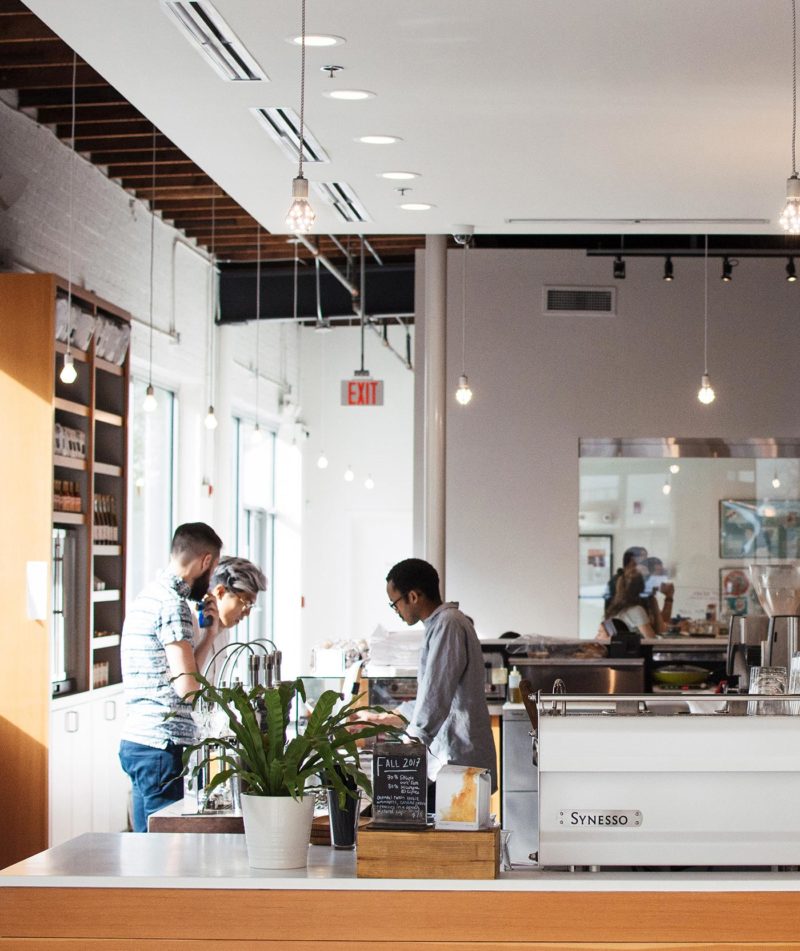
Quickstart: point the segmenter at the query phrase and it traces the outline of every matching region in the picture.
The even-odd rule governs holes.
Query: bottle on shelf
[[[521,675],[517,667],[514,666],[508,678],[508,701],[511,703],[521,703],[521,691],[520,689]]]

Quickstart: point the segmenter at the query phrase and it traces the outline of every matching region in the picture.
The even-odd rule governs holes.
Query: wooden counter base
[[[446,951],[501,949],[508,951],[563,951],[567,948],[680,951],[718,949],[800,949],[800,894],[793,892],[537,892],[313,890],[114,888],[65,888],[55,887],[8,887],[0,891],[0,948],[63,951],[194,948],[198,951],[245,948],[302,951],[351,951],[355,949]]]

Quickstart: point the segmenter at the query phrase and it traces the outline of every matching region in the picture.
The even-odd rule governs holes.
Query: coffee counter
[[[800,873],[792,871],[586,872],[515,870],[487,881],[356,879],[354,853],[311,846],[307,869],[269,872],[249,868],[242,835],[146,834],[87,834],[0,872],[0,948],[83,949],[93,940],[104,949],[189,949],[204,951],[219,947],[306,951],[358,949],[384,951],[400,946],[441,951],[491,947],[511,951],[576,946],[606,949],[624,942],[626,948],[717,949],[745,946],[800,949],[796,923],[800,918]]]

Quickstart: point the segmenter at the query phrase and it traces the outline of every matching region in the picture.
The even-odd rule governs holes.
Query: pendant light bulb
[[[662,493],[666,496],[671,495],[671,484],[667,480],[662,487]]]
[[[463,374],[459,378],[459,383],[455,395],[457,400],[460,405],[465,406],[469,404],[473,396],[473,393],[469,385],[467,375]]]
[[[326,469],[329,465],[329,461],[323,450],[321,451],[319,456],[317,460],[317,467],[322,470]]]
[[[715,399],[715,392],[710,383],[710,379],[707,373],[702,375],[701,387],[698,393],[698,400],[705,405],[712,403]]]
[[[795,171],[787,181],[787,194],[786,203],[779,219],[780,226],[789,234],[800,234],[800,179]]]
[[[364,482],[364,486],[367,490],[371,490],[375,488],[375,483],[371,475],[368,475]]]
[[[680,470],[680,465],[676,463],[674,463],[670,465],[669,469],[670,473],[675,474],[676,474],[681,471]]]
[[[311,231],[316,219],[316,215],[308,200],[308,180],[301,175],[293,179],[292,194],[293,199],[286,217],[286,225],[291,232],[305,234]]]
[[[155,396],[154,389],[152,384],[148,384],[142,406],[142,409],[146,412],[150,413],[156,410],[158,404]]]
[[[352,482],[355,477],[352,468],[348,466],[344,474],[344,480],[347,482]]]
[[[262,442],[263,438],[263,434],[261,429],[259,423],[256,423],[253,430],[251,437],[251,445],[258,445]]]
[[[63,383],[68,384],[74,383],[77,377],[77,372],[75,368],[72,354],[68,352],[64,354],[63,366],[60,375],[60,379]]]
[[[772,487],[777,489],[781,487],[781,482],[778,476],[776,471],[771,482]]]
[[[213,405],[209,405],[207,414],[204,421],[205,428],[210,431],[212,431],[216,429],[218,425],[218,420],[215,414]]]

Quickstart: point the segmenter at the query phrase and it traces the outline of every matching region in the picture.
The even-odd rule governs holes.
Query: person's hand
[[[204,642],[209,639],[213,642],[220,630],[220,623],[218,606],[217,601],[213,594],[209,593],[203,598],[202,607],[207,626],[200,628],[200,635],[199,644]],[[207,623],[210,619],[211,623]]]
[[[659,589],[661,593],[665,595],[666,598],[673,598],[675,589],[673,583],[669,582],[662,582]]]

